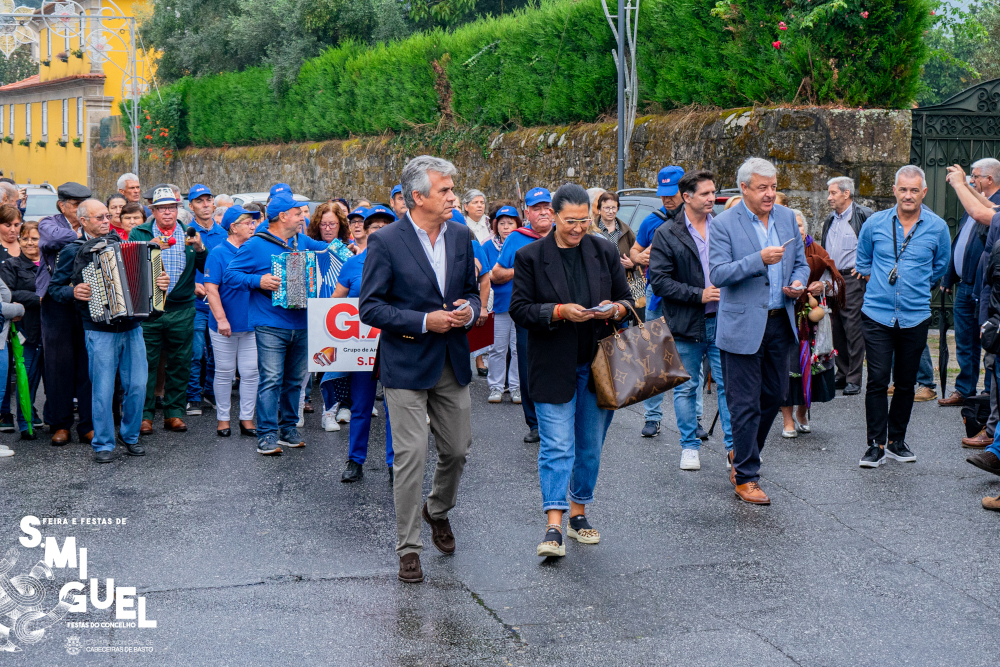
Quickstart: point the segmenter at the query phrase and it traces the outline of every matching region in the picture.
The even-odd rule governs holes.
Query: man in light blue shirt
[[[920,357],[926,342],[930,316],[931,285],[943,277],[948,268],[951,244],[947,223],[922,205],[927,189],[924,173],[919,167],[908,165],[897,171],[893,190],[898,203],[895,207],[873,214],[862,227],[856,255],[856,271],[869,278],[862,313],[868,364],[868,381],[866,394],[867,450],[860,462],[861,467],[876,468],[888,458],[906,462],[915,461],[915,456],[904,441],[914,398],[914,389]],[[895,387],[890,410],[887,393],[890,374],[894,377]]]
[[[776,226],[772,225],[765,226],[759,217],[747,207],[745,201],[741,201],[740,206],[744,208],[744,213],[753,223],[753,229],[762,248],[782,246]],[[784,295],[782,291],[782,268],[780,263],[771,263],[767,268],[769,287],[769,293],[768,310],[774,310],[784,307]]]

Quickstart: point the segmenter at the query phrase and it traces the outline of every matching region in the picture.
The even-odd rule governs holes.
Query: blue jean
[[[678,428],[680,432],[680,443],[683,449],[700,449],[701,440],[697,437],[697,398],[701,393],[703,374],[702,358],[707,354],[712,374],[717,383],[717,399],[726,450],[731,450],[733,446],[729,412],[726,397],[721,367],[720,350],[715,346],[716,318],[706,318],[705,323],[705,336],[702,342],[674,340],[684,368],[691,374],[691,379],[673,390],[673,404]]]
[[[324,403],[324,411],[330,410],[339,403],[341,407],[351,407],[350,394],[350,374],[343,372],[326,372],[321,376],[320,385],[321,393]]]
[[[7,378],[8,372],[10,366],[9,349],[5,349],[0,351],[0,378]],[[9,384],[10,383],[4,382],[2,388],[0,388],[0,403],[2,403],[3,398],[7,397]],[[8,340],[7,345],[9,348],[10,344]]]
[[[994,439],[993,443],[987,447],[985,451],[991,452],[999,458],[1000,458],[1000,440]],[[994,366],[994,374],[993,381],[996,382],[1000,379],[1000,363],[996,363]]]
[[[934,369],[933,364],[929,350],[929,344],[925,344],[925,348],[921,354],[916,379],[917,384],[923,387],[927,387],[933,390],[937,387],[934,377]],[[895,362],[893,357],[892,367],[895,368]],[[892,380],[894,384],[895,378],[893,373]]]
[[[115,446],[115,425],[113,413],[113,404],[116,376],[120,376],[123,393],[121,413],[120,437],[126,444],[135,444],[138,440],[143,413],[148,375],[148,365],[142,327],[137,327],[121,334],[88,330],[84,332],[87,349],[92,390],[92,413],[94,428],[94,437],[91,444],[95,451],[112,451]]]
[[[259,380],[256,409],[258,443],[276,442],[278,438],[292,440],[299,439],[297,428],[299,396],[307,367],[307,329],[288,329],[258,325],[255,329],[258,355]]]
[[[23,353],[26,372],[29,385],[29,393],[31,405],[34,406],[35,397],[38,385],[41,377],[43,365],[43,355],[41,342],[34,346],[26,342],[23,346]],[[17,396],[18,402],[17,421],[19,431],[27,431],[28,425],[20,407],[19,396]],[[17,394],[15,381],[14,390],[15,396]],[[34,407],[32,410],[34,414]]]
[[[662,404],[665,394],[659,394],[646,399],[643,403],[645,415],[644,416],[645,421],[661,422],[662,418]],[[662,307],[652,311],[648,306],[645,310],[646,322],[662,317]],[[651,286],[647,282],[646,289],[646,304],[650,303],[651,298],[653,294]]]
[[[528,384],[528,356],[527,352],[528,332],[524,327],[515,326],[518,371],[522,401],[521,405],[525,418],[525,422],[529,429],[537,429],[538,425],[535,404],[530,394],[530,388]]]
[[[350,432],[349,459],[361,465],[365,462],[367,455],[372,417],[372,409],[374,405],[377,381],[372,379],[370,371],[350,373],[350,389],[352,398]],[[386,419],[386,463],[388,467],[392,468],[394,457],[388,408],[383,399]]]
[[[208,332],[209,313],[195,308],[191,369],[187,392],[187,401],[191,403],[200,403],[203,394],[212,396],[215,372],[214,357]],[[205,363],[204,380],[202,374],[202,362]]]
[[[613,419],[614,411],[599,409],[596,395],[587,388],[591,364],[582,364],[576,367],[576,392],[569,402],[561,404],[535,403],[540,439],[538,459],[539,476],[543,499],[543,512],[551,509],[568,510],[567,489],[571,501],[584,505],[593,502],[593,494],[599,471],[600,457],[607,431]]]
[[[955,382],[955,391],[966,397],[975,395],[979,377],[980,359],[982,354],[979,331],[979,303],[974,294],[974,286],[959,282],[954,289],[953,316],[956,346],[956,355],[960,370]],[[942,388],[943,394],[947,388]]]

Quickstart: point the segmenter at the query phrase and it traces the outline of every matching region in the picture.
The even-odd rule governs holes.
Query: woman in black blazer
[[[565,547],[562,537],[562,514],[570,509],[568,536],[588,544],[599,543],[599,533],[586,521],[585,506],[592,502],[604,440],[614,412],[598,408],[590,377],[590,366],[596,352],[598,341],[615,333],[615,324],[627,315],[633,298],[616,247],[601,237],[588,234],[590,201],[587,192],[577,184],[565,184],[557,190],[551,202],[556,216],[553,233],[520,249],[515,256],[514,283],[509,313],[515,322],[528,330],[528,382],[536,407],[541,441],[538,460],[541,489],[548,523],[544,541],[536,548],[539,556],[565,556]]]

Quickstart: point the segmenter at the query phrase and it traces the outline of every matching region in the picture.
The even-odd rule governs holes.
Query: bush
[[[615,108],[616,72],[611,52],[614,40],[598,0],[557,0],[532,9],[472,23],[451,32],[435,30],[375,48],[347,42],[303,64],[294,84],[278,96],[271,91],[271,70],[259,68],[180,81],[161,90],[162,102],[149,96],[142,103],[156,127],[169,127],[169,149],[185,145],[216,146],[334,138],[404,130],[437,123],[444,114],[470,126],[536,125],[590,121]],[[813,0],[648,0],[641,5],[638,57],[641,101],[671,108],[693,103],[727,107],[791,101],[905,108],[914,100],[927,50],[921,36],[931,23],[929,0],[863,0]]]

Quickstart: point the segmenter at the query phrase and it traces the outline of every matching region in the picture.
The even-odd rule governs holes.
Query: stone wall
[[[435,135],[366,138],[316,143],[184,150],[169,164],[145,158],[139,170],[144,186],[171,181],[185,188],[200,181],[219,193],[262,191],[278,180],[290,183],[294,191],[317,199],[339,196],[385,201],[407,158],[426,152],[450,158],[459,168],[458,189],[479,188],[491,199],[516,196],[518,182],[522,192],[539,185],[551,188],[568,181],[611,189],[616,185],[616,127],[613,122],[556,127],[530,128],[487,136],[447,132]],[[791,205],[802,209],[816,232],[826,213],[826,180],[845,174],[856,179],[859,202],[880,208],[893,203],[891,188],[895,169],[909,162],[911,117],[908,111],[801,108],[749,108],[719,111],[685,110],[637,119],[626,177],[628,187],[653,187],[659,167],[676,163],[688,170],[705,167],[719,173],[718,187],[735,187],[735,169],[749,155],[769,158],[779,166],[778,188],[789,196]],[[131,154],[125,149],[107,149],[94,153],[92,189],[105,196],[114,190],[118,175],[131,170]]]

